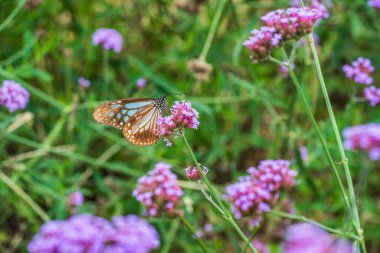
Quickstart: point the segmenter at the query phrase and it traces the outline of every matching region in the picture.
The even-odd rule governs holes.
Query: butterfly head
[[[158,98],[155,101],[155,105],[161,112],[165,112],[166,106],[167,108],[166,97],[164,96],[162,96]]]

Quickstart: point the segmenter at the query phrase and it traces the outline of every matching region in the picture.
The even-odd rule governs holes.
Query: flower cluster
[[[199,123],[198,119],[199,115],[197,111],[191,107],[191,103],[188,101],[182,101],[180,102],[176,101],[169,111],[171,111],[171,115],[164,117],[160,117],[157,122],[157,135],[164,138],[168,146],[171,146],[171,141],[172,137],[178,137],[182,132],[183,128],[188,128],[197,129]]]
[[[4,80],[1,87],[0,88],[0,106],[6,106],[9,111],[10,112],[14,112],[19,109],[25,109],[29,101],[29,99],[30,95],[28,91],[19,84],[14,81],[10,80]]]
[[[352,62],[352,66],[347,64],[343,66],[343,70],[348,78],[349,78],[360,84],[363,84],[367,85],[372,84],[373,80],[373,78],[369,75],[374,71],[374,67],[372,65],[370,60],[366,58],[360,57],[358,58]]]
[[[92,44],[96,46],[99,45],[103,45],[103,48],[107,50],[112,50],[116,53],[120,53],[122,48],[123,43],[123,39],[121,34],[117,31],[113,29],[103,28],[101,28],[96,30],[94,34],[92,36]]]
[[[134,215],[113,217],[112,222],[89,214],[82,214],[73,216],[66,220],[61,220],[49,221],[42,226],[39,232],[28,245],[28,251],[31,253],[62,253],[73,252],[81,253],[85,252],[100,253],[122,252],[135,253],[146,253],[160,246],[159,236],[154,227],[139,217]]]
[[[373,8],[377,8],[380,9],[380,0],[369,0],[368,3],[369,6]]]
[[[177,183],[177,176],[171,172],[172,165],[161,162],[156,164],[154,169],[150,171],[148,175],[139,178],[138,182],[138,186],[134,189],[133,194],[137,199],[139,201],[144,205],[147,210],[147,214],[151,216],[157,217],[164,213],[171,215],[176,214],[176,208],[179,203],[180,199],[183,194],[181,187]]]
[[[293,7],[285,10],[281,9],[270,12],[265,15],[261,18],[265,25],[259,29],[255,29],[251,32],[252,36],[242,44],[250,50],[251,58],[254,63],[267,59],[271,54],[274,48],[283,42],[294,39],[298,39],[306,34],[311,32],[314,24],[323,17],[324,13],[318,9],[306,7],[299,7],[297,8]]]
[[[326,6],[319,0],[312,0],[309,6],[312,9],[317,9],[323,13],[322,18],[328,18],[329,16],[329,12]],[[299,0],[292,0],[291,2],[291,6],[294,7],[301,7]]]
[[[202,176],[197,167],[189,167],[185,169],[186,176],[189,180],[193,181],[197,181],[202,179]],[[204,166],[200,166],[202,167],[202,171],[204,175],[207,175],[208,171],[208,168]]]
[[[260,162],[258,168],[252,167],[248,169],[249,175],[240,178],[239,182],[227,186],[226,191],[227,198],[232,204],[231,210],[234,214],[236,218],[240,218],[248,216],[253,216],[252,222],[254,225],[259,222],[263,213],[269,211],[273,205],[277,202],[280,190],[289,189],[296,185],[295,178],[297,172],[292,170],[289,168],[290,162],[285,160],[265,160]]]
[[[255,29],[251,31],[252,36],[242,44],[250,50],[251,54],[251,60],[255,63],[266,59],[271,54],[273,49],[278,45],[282,37],[280,34],[276,33],[276,30],[272,27],[263,27],[259,30]]]
[[[286,236],[283,248],[284,253],[302,253],[306,252],[321,253],[354,253],[353,249],[353,245],[349,242],[342,239],[337,239],[333,238],[330,234],[319,228],[314,225],[307,223],[297,223],[288,227],[286,232]]]
[[[82,77],[79,77],[77,81],[80,87],[81,86],[83,88],[87,88],[91,86],[91,81],[88,80]]]
[[[371,106],[376,106],[380,101],[380,89],[378,89],[374,86],[369,86],[371,87],[366,87],[364,90],[364,95],[365,99],[369,102]]]
[[[314,24],[322,18],[323,14],[320,10],[307,7],[301,7],[297,8],[293,7],[285,10],[280,9],[275,11],[270,12],[263,16],[261,19],[267,27],[274,27],[279,34],[281,34],[282,38],[285,40],[297,39],[311,32]]]
[[[343,132],[343,135],[345,139],[344,143],[344,147],[349,150],[366,150],[369,154],[369,158],[374,161],[380,160],[380,124],[373,123],[351,127],[346,128]]]

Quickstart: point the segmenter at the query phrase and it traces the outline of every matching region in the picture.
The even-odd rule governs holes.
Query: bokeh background
[[[290,7],[288,1],[258,1],[230,0],[225,5],[206,59],[213,69],[205,80],[198,80],[189,66],[190,60],[200,57],[219,1],[183,0],[140,0],[136,1],[106,0],[19,1],[3,0],[0,4],[0,35],[0,80],[9,79],[19,82],[32,94],[27,109],[11,113],[4,107],[0,107],[0,169],[53,219],[66,219],[70,214],[66,204],[66,195],[78,189],[85,195],[85,202],[78,212],[88,212],[109,219],[115,215],[142,214],[143,208],[131,194],[139,178],[153,168],[156,163],[162,161],[172,164],[185,193],[181,207],[197,230],[207,223],[214,224],[215,238],[206,242],[218,252],[239,252],[242,243],[235,233],[209,205],[194,183],[187,181],[183,169],[193,164],[182,141],[174,141],[173,147],[167,147],[163,141],[153,146],[141,148],[129,144],[118,130],[95,123],[91,115],[96,106],[107,100],[134,97],[156,97],[173,92],[183,92],[200,114],[199,130],[187,130],[187,136],[200,162],[210,169],[208,176],[221,192],[241,175],[245,175],[247,167],[257,165],[260,160],[281,158],[292,161],[292,168],[299,172],[298,185],[290,192],[282,196],[282,200],[290,203],[297,212],[332,227],[340,227],[348,222],[337,184],[324,156],[322,148],[306,116],[290,79],[279,71],[275,64],[268,62],[252,65],[247,50],[241,45],[253,28],[260,26],[260,16],[271,10]],[[379,106],[373,108],[364,100],[361,87],[345,77],[341,67],[360,56],[371,59],[376,70],[373,74],[375,84],[380,81],[380,22],[379,11],[368,6],[367,1],[328,1],[330,17],[322,21],[315,31],[319,38],[318,49],[324,73],[340,130],[349,126],[379,121]],[[25,246],[37,232],[43,221],[15,189],[0,180],[0,252],[26,252]],[[369,252],[380,252],[380,203],[378,199],[380,192],[379,162],[369,160],[366,153],[348,152],[354,183],[357,188],[359,208]],[[295,70],[302,83],[335,160],[339,163],[339,155],[308,47],[304,46],[297,51]],[[176,218],[148,218],[160,233],[162,247],[156,252],[200,252],[189,233]],[[100,47],[91,44],[91,35],[100,27],[117,29],[124,39],[122,53],[106,52]],[[281,223],[277,218],[269,216],[257,232],[271,247],[274,252],[280,252],[283,237]],[[82,76],[93,83],[87,89],[80,87],[76,81]],[[302,161],[299,150],[302,145],[308,148],[308,158]],[[145,88],[138,88],[136,82],[140,77],[148,80]],[[13,11],[16,16],[6,20]],[[170,101],[176,100],[175,96],[168,97]]]

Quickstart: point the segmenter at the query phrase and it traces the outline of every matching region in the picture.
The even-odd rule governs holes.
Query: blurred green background
[[[118,130],[95,123],[91,116],[94,108],[102,102],[119,98],[140,97],[156,97],[173,92],[183,92],[200,114],[200,129],[187,131],[188,139],[201,163],[210,169],[209,177],[224,193],[224,187],[246,173],[246,169],[264,159],[292,159],[292,168],[299,171],[298,186],[282,198],[292,202],[297,212],[337,229],[347,222],[343,201],[320,144],[307,119],[290,79],[280,73],[276,65],[269,62],[252,65],[248,51],[241,45],[252,29],[260,26],[260,16],[273,9],[290,7],[288,1],[256,1],[234,0],[227,1],[205,60],[214,68],[206,82],[197,80],[187,63],[201,54],[214,16],[220,1],[172,0],[138,0],[134,1],[112,0],[80,0],[45,1],[33,0],[23,1],[1,0],[0,5],[0,79],[16,80],[32,93],[27,109],[12,114],[0,107],[0,150],[1,172],[27,193],[52,219],[65,219],[69,216],[64,197],[71,191],[80,189],[87,199],[79,212],[90,212],[108,219],[115,215],[141,214],[143,209],[131,194],[138,177],[151,170],[156,162],[163,161],[172,164],[186,193],[181,208],[197,230],[207,223],[214,223],[217,239],[207,242],[219,252],[240,252],[240,240],[233,230],[210,207],[194,184],[186,181],[183,169],[192,165],[191,159],[181,141],[175,141],[173,147],[167,147],[163,141],[151,147],[142,148],[130,145]],[[315,29],[319,39],[318,49],[324,73],[340,130],[348,126],[380,121],[379,107],[371,107],[362,100],[362,88],[346,78],[341,67],[360,56],[370,58],[375,69],[380,69],[380,14],[368,6],[366,1],[331,1],[330,16]],[[26,252],[25,246],[44,222],[16,190],[2,181],[0,185],[0,252]],[[380,222],[380,190],[379,163],[369,161],[365,153],[348,152],[355,185],[364,177],[366,182],[357,188],[360,213],[370,253],[379,252]],[[338,151],[307,46],[298,49],[295,70],[303,85],[335,160],[339,161]],[[162,246],[160,252],[200,252],[188,232],[177,219],[161,218],[149,220],[160,232]],[[100,27],[117,29],[124,37],[123,52],[105,55],[104,50],[91,44],[91,35]],[[267,221],[257,232],[270,244],[275,252],[280,249],[281,235],[277,220],[268,215]],[[93,86],[84,90],[76,83],[79,76],[91,80]],[[309,158],[303,162],[297,154],[300,146],[306,146],[309,151]],[[136,88],[136,80],[141,77],[149,81],[144,89]],[[375,84],[380,80],[379,70],[373,73]],[[13,12],[14,18],[6,20]]]

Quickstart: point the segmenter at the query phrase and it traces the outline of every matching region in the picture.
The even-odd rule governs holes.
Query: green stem
[[[0,172],[0,180],[2,181],[22,199],[40,216],[42,220],[46,222],[50,220],[49,216],[45,213],[41,207],[22,189],[5,174],[1,171]]]
[[[199,58],[200,59],[204,61],[205,61],[206,58],[208,53],[211,46],[212,41],[215,35],[217,27],[223,11],[225,5],[227,1],[228,0],[222,0],[219,4],[215,13],[215,15],[212,21],[212,22],[207,38],[200,55]]]
[[[24,5],[26,1],[27,0],[21,0],[16,7],[9,15],[0,25],[0,32],[8,25],[21,9]]]
[[[202,193],[209,202],[222,214],[223,218],[228,219],[228,218],[224,216],[225,214],[223,210],[219,207],[219,205],[214,202],[211,195],[208,195],[205,191],[201,183],[201,180],[199,180],[198,179],[197,184]]]
[[[331,228],[315,221],[305,217],[306,216],[295,215],[297,214],[292,214],[274,210],[272,210],[268,213],[279,217],[280,217],[309,223],[319,227],[327,231],[341,236],[350,238],[358,241],[359,237],[351,233],[348,233],[337,229]]]
[[[235,229],[248,246],[254,253],[258,253],[257,251],[249,240],[238,226],[228,210],[224,205],[221,199],[214,188],[211,183],[208,179],[204,174],[202,169],[197,160],[194,153],[187,140],[184,134],[184,132],[181,136],[192,158],[194,163],[202,177],[202,178],[206,184],[211,194],[216,200],[217,203],[222,211],[223,211],[224,215],[223,215],[227,220]]]
[[[195,239],[204,252],[209,253],[211,252],[207,247],[203,241],[197,236],[196,232],[190,223],[185,217],[181,216],[181,220],[183,223],[187,228],[193,235]]]
[[[311,109],[309,105],[305,94],[295,74],[293,69],[290,64],[288,66],[289,74],[292,80],[296,87],[297,91],[306,111],[306,113],[314,128],[319,138],[324,150],[326,156],[331,167],[332,168],[338,182],[340,191],[343,197],[345,205],[350,212],[351,208],[349,202],[337,169],[330,153],[328,149],[327,144],[312,113]],[[281,51],[285,60],[288,60],[287,54],[286,54],[285,50],[282,49]]]
[[[361,238],[360,243],[363,251],[366,252],[365,247],[363,232],[362,228],[361,228],[359,216],[357,208],[354,188],[350,170],[348,164],[348,160],[346,156],[338,127],[336,121],[329,97],[327,89],[322,72],[317,52],[314,43],[313,35],[311,32],[308,37],[309,37],[309,44],[312,52],[315,65],[319,81],[325,101],[328,112],[333,129],[336,140],[338,145],[339,151],[342,161],[348,186],[349,194],[350,197],[352,214],[354,223],[353,224],[359,237]]]

